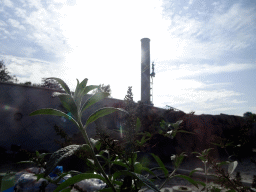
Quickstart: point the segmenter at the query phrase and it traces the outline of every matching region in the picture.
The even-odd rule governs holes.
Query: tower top
[[[143,38],[142,37],[141,42],[150,42],[150,39],[148,38]]]

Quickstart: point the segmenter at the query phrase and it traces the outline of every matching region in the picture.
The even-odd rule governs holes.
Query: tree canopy
[[[93,91],[93,94],[100,92],[105,92],[110,94],[108,97],[111,97],[111,91],[110,85],[108,85],[100,84],[98,88]]]
[[[6,67],[5,66],[4,62],[2,59],[0,62],[0,82],[16,82],[18,81],[16,77],[17,76],[13,76],[9,75],[9,73]]]
[[[42,78],[42,82],[41,87],[48,88],[52,89],[63,90],[61,86],[60,86],[58,82],[52,79]]]

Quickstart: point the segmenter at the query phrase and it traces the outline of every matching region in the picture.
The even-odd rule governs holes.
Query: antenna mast
[[[152,106],[153,104],[153,77],[155,77],[154,67],[155,65],[153,61],[152,64],[152,73],[150,75],[151,79],[150,86],[151,84],[150,88],[151,92],[150,95],[150,99]]]

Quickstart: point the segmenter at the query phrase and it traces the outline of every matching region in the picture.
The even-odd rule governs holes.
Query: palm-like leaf
[[[45,109],[40,109],[33,112],[29,114],[29,116],[40,115],[48,115],[61,116],[67,118],[65,119],[69,119],[77,126],[79,126],[76,120],[74,119],[70,116],[63,112],[56,109],[48,108],[43,108]]]
[[[86,109],[90,107],[92,105],[96,103],[109,96],[109,93],[102,92],[96,93],[87,100],[82,107],[81,113],[82,112]]]
[[[78,111],[77,106],[72,96],[68,94],[62,94],[58,95],[58,96],[63,106],[67,111],[71,112],[71,113],[75,118],[77,121],[78,117]]]
[[[125,110],[120,108],[106,107],[107,108],[102,108],[92,114],[87,120],[85,126],[86,127],[91,123],[95,121],[99,118],[107,115],[117,111],[125,112],[128,113]]]
[[[44,175],[46,176],[51,173],[56,166],[64,159],[68,157],[73,155],[74,153],[82,148],[86,149],[84,150],[89,150],[87,143],[82,145],[70,145],[61,149],[60,149],[52,154],[49,160],[46,165],[46,169]]]
[[[70,90],[68,86],[62,79],[58,78],[51,77],[46,79],[52,79],[57,81],[63,88],[66,92],[67,94],[71,94]]]

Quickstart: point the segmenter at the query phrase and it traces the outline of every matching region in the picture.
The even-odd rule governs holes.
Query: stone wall
[[[46,150],[50,152],[56,151],[60,146],[53,139],[60,139],[54,130],[54,124],[63,129],[69,136],[79,143],[84,142],[78,130],[71,121],[61,117],[45,115],[35,116],[29,116],[30,113],[41,108],[55,108],[63,110],[58,97],[52,97],[52,93],[56,91],[51,89],[21,85],[5,83],[0,83],[0,146],[10,151],[12,144],[19,145],[24,149],[31,151],[40,150]],[[158,122],[162,119],[168,122],[174,123],[179,120],[184,120],[180,127],[195,134],[178,133],[175,139],[165,138],[159,135],[155,135],[149,143],[152,148],[147,152],[158,152],[169,159],[169,156],[175,153],[180,153],[184,151],[189,153],[196,151],[200,152],[204,149],[211,147],[215,148],[216,156],[219,156],[219,150],[212,144],[217,136],[225,137],[233,130],[241,128],[245,123],[244,117],[229,115],[190,115],[180,111],[172,111],[150,106],[145,106],[139,116],[142,117],[143,130],[153,130],[158,127]],[[103,130],[111,133],[117,139],[121,137],[118,131],[122,122],[122,115],[115,113],[102,118],[95,123],[90,124],[87,130],[90,137],[94,137],[96,133],[96,125]],[[84,123],[91,113],[102,107],[124,107],[124,101],[110,98],[106,98],[97,104],[93,105],[83,113],[82,121]],[[254,128],[250,130],[248,138],[255,138],[256,132],[256,127],[254,123]],[[84,100],[88,99],[92,95],[85,95]]]
[[[51,89],[6,83],[0,83],[0,147],[4,148],[8,151],[10,151],[12,145],[20,145],[22,149],[25,149],[30,151],[41,150],[47,150],[50,152],[56,151],[60,146],[53,140],[61,138],[55,134],[54,125],[58,126],[64,130],[71,137],[78,134],[78,130],[72,122],[62,117],[46,115],[33,116],[29,116],[30,113],[41,108],[55,108],[63,111],[63,109],[58,97],[52,97],[52,93],[56,91]],[[123,101],[116,99],[107,98],[102,101],[90,107],[83,113],[82,120],[84,124],[91,113],[102,107],[113,106]],[[95,135],[95,124],[93,123],[87,127],[88,135],[91,137]],[[88,99],[91,95],[85,95],[84,100]]]

